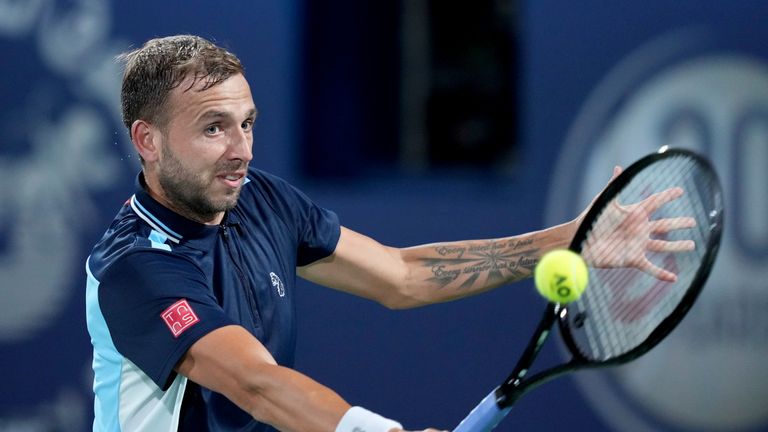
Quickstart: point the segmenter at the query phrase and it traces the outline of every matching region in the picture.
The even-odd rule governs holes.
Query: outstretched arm
[[[586,214],[586,210],[573,221],[543,230],[515,236],[484,240],[471,240],[429,244],[407,248],[396,248],[385,246],[370,238],[343,227],[335,252],[328,257],[297,269],[299,276],[316,283],[376,301],[392,309],[409,308],[427,304],[449,301],[476,294],[507,284],[530,277],[540,257],[550,250],[568,247],[581,221]],[[613,171],[612,180],[622,172],[617,166]]]
[[[333,391],[297,371],[278,365],[263,345],[244,328],[232,325],[217,329],[206,335],[193,344],[176,367],[176,371],[202,386],[224,395],[241,408],[260,421],[272,425],[282,431],[311,432],[325,432],[362,430],[361,425],[378,425],[365,430],[381,432],[404,432],[391,422],[359,408],[350,415],[350,405]],[[338,427],[344,417],[344,426]],[[424,432],[437,432],[432,428]]]
[[[448,301],[475,294],[529,277],[540,257],[549,250],[568,247],[576,228],[575,221],[544,230],[511,237],[483,240],[472,240],[429,244],[402,249],[385,246],[370,238],[343,227],[335,253],[324,259],[298,269],[298,274],[304,278],[320,284],[374,300],[390,308],[407,308],[427,304]]]
[[[408,308],[433,303],[448,301],[472,295],[531,276],[540,257],[550,250],[568,247],[578,227],[591,206],[570,222],[550,228],[517,236],[486,240],[474,240],[429,244],[401,249],[385,246],[366,236],[344,228],[334,254],[324,259],[298,269],[298,274],[308,280],[376,301],[390,308]],[[676,275],[652,265],[645,255],[649,251],[681,252],[691,250],[695,246],[689,241],[672,242],[653,239],[652,235],[692,227],[694,223],[691,218],[679,218],[652,220],[653,215],[659,207],[680,197],[682,190],[671,189],[654,195],[639,203],[623,206],[617,204],[610,206],[605,213],[613,215],[614,227],[606,231],[598,244],[633,245],[638,247],[625,249],[617,248],[617,253],[597,255],[590,250],[583,251],[585,258],[593,267],[634,267],[665,281],[674,281]],[[621,168],[615,167],[611,181],[621,173]]]
[[[176,371],[198,384],[224,395],[255,418],[285,431],[333,431],[350,405],[334,392],[301,374],[290,369],[279,366],[262,344],[243,328],[238,326],[226,326],[213,331],[194,343],[177,366]]]

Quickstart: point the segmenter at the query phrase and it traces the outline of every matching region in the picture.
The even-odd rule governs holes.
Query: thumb
[[[614,166],[612,175],[611,180],[613,180],[620,175],[623,170],[621,166],[615,165],[617,166]]]

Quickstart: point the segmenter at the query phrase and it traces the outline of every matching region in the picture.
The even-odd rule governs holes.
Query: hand
[[[636,268],[653,276],[662,281],[673,282],[677,279],[676,275],[653,264],[646,256],[646,252],[681,252],[693,250],[696,244],[691,240],[673,241],[662,240],[659,237],[673,230],[691,228],[696,225],[695,219],[688,217],[680,217],[651,220],[652,215],[662,206],[682,196],[684,192],[682,188],[674,187],[654,194],[637,203],[629,205],[620,205],[616,199],[609,204],[601,215],[589,241],[583,245],[582,255],[592,267],[623,267]],[[616,166],[612,180],[622,171]],[[586,211],[578,218],[583,220]],[[653,234],[657,238],[650,238]]]

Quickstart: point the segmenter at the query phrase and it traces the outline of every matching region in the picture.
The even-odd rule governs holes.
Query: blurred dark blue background
[[[768,9],[762,1],[613,1],[496,0],[453,5],[433,0],[390,2],[298,1],[262,2],[55,0],[0,1],[0,121],[0,327],[0,431],[77,431],[91,428],[90,346],[84,322],[85,257],[131,190],[138,164],[119,117],[120,72],[112,57],[152,37],[181,33],[201,34],[241,56],[260,113],[255,130],[254,165],[290,180],[323,205],[336,211],[345,225],[391,245],[404,246],[435,241],[497,237],[535,230],[574,218],[607,181],[614,164],[625,165],[664,144],[695,148],[714,160],[727,191],[728,225],[720,259],[703,297],[670,341],[636,364],[610,371],[580,374],[548,384],[522,400],[499,430],[614,430],[627,431],[768,430],[768,285],[767,195],[768,131]],[[544,306],[528,281],[464,301],[399,312],[306,283],[300,283],[298,369],[338,391],[345,399],[397,419],[410,428],[451,428],[512,368]],[[563,358],[555,345],[542,356],[545,363]]]

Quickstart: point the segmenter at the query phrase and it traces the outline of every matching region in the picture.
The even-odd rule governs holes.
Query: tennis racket
[[[509,377],[484,398],[456,428],[453,432],[475,432],[490,431],[507,415],[513,404],[529,391],[552,379],[575,370],[621,364],[643,355],[664,339],[684,317],[698,296],[709,274],[719,247],[723,222],[723,201],[720,183],[711,164],[701,156],[686,150],[662,148],[659,152],[648,155],[634,163],[612,181],[596,199],[582,221],[569,248],[583,256],[588,264],[590,285],[579,299],[566,305],[549,303],[529,343]],[[569,361],[534,374],[529,374],[532,365],[556,321],[570,357]]]

